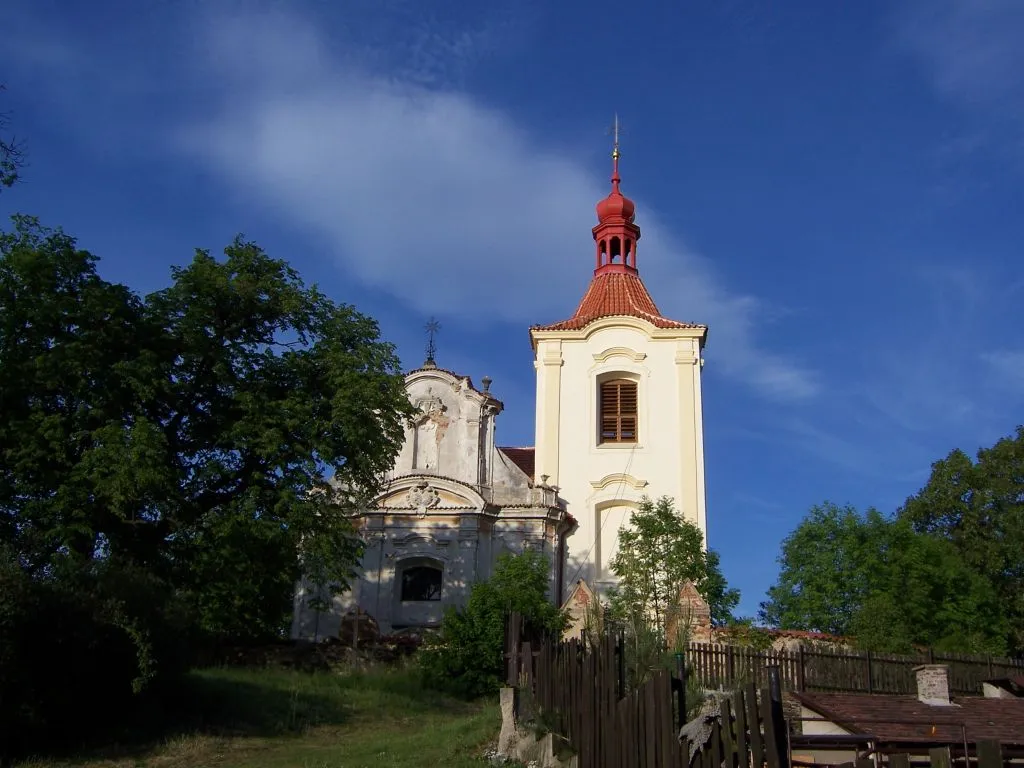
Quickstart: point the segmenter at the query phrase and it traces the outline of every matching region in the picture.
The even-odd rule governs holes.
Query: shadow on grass
[[[66,759],[72,755],[78,758],[138,758],[160,746],[181,737],[199,735],[219,737],[278,738],[303,735],[312,729],[345,725],[357,721],[413,720],[427,712],[469,712],[472,706],[423,687],[416,669],[377,668],[366,671],[332,671],[308,672],[267,667],[262,669],[218,668],[193,671],[174,687],[142,699],[133,717],[93,734],[87,743],[78,743],[59,750],[51,749],[39,757]]]

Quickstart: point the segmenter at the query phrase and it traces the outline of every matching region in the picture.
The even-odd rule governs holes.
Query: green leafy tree
[[[547,556],[528,550],[518,555],[507,553],[499,557],[491,577],[473,585],[467,605],[462,609],[449,608],[444,617],[440,634],[426,639],[419,655],[427,684],[435,688],[450,691],[462,696],[475,697],[496,691],[504,678],[504,636],[507,615],[513,611],[521,614],[527,627],[536,632],[559,636],[566,626],[567,618],[547,597],[551,565]]]
[[[729,588],[721,572],[718,554],[712,550],[705,550],[703,535],[700,529],[677,512],[671,497],[662,497],[656,502],[646,497],[632,514],[628,523],[620,528],[618,550],[610,565],[619,582],[610,595],[611,612],[637,629],[641,624],[651,625],[661,643],[665,640],[667,627],[678,619],[680,592],[687,581],[691,581],[710,606],[712,621],[717,624],[728,623],[739,600],[739,591]]]
[[[5,112],[0,112],[0,153],[0,188],[13,186],[19,179],[20,173],[26,161],[24,146],[15,136],[5,134],[9,124],[9,115]],[[0,91],[4,90],[4,86],[0,84]]]
[[[932,466],[932,473],[925,487],[906,502],[899,512],[900,516],[911,522],[915,529],[950,542],[970,568],[985,579],[995,590],[1008,615],[1008,642],[1013,651],[1024,651],[1024,427],[1018,427],[1014,435],[999,440],[991,447],[980,450],[974,462],[964,451],[956,450]]]
[[[278,634],[287,622],[292,587],[302,567],[317,582],[344,588],[361,547],[344,511],[358,508],[376,489],[400,446],[409,405],[393,347],[380,341],[374,321],[306,286],[285,262],[268,257],[257,245],[236,238],[219,260],[200,250],[188,266],[173,269],[171,286],[143,299],[97,275],[95,258],[63,233],[42,228],[34,218],[17,217],[13,231],[0,237],[0,526],[0,534],[30,574],[45,574],[65,563],[97,560],[139,568],[165,583],[190,606],[201,628],[213,636],[240,639]]]
[[[762,604],[760,614],[762,620],[771,626],[786,629],[800,629],[842,635],[850,633],[853,620],[870,591],[870,579],[883,549],[881,534],[886,522],[878,510],[870,509],[863,516],[851,506],[841,507],[827,502],[812,507],[805,519],[783,542],[779,561],[781,568],[777,584],[768,590],[768,600]]]
[[[998,653],[1005,651],[1006,620],[996,593],[984,579],[970,569],[950,543],[915,531],[906,520],[886,518],[873,508],[862,516],[855,509],[827,503],[812,508],[804,522],[783,542],[779,582],[768,591],[768,600],[762,604],[761,619],[771,625],[786,629],[803,629],[853,637],[860,648],[905,653],[917,646],[933,646],[944,650]]]

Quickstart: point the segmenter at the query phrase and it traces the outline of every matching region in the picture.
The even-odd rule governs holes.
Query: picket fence
[[[686,649],[686,662],[696,679],[707,689],[729,690],[748,681],[760,685],[767,685],[767,670],[771,667],[779,668],[783,689],[795,691],[824,691],[870,693],[909,694],[916,692],[915,667],[924,664],[943,664],[949,667],[950,692],[955,695],[981,695],[984,680],[1024,675],[1024,659],[931,652],[915,655],[875,654],[871,652],[807,649],[801,647],[794,650],[760,650],[748,647],[690,642]]]

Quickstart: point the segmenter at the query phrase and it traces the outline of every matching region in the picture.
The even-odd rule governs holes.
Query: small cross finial
[[[618,164],[620,155],[620,135],[622,131],[618,116],[616,111],[614,118],[613,125],[610,130],[613,136],[613,149],[612,153],[613,165],[612,182],[613,192],[618,192],[620,180],[618,168]]]
[[[426,331],[428,336],[428,340],[426,348],[426,365],[431,366],[435,364],[435,357],[436,349],[435,338],[441,327],[440,323],[432,316],[425,326]]]

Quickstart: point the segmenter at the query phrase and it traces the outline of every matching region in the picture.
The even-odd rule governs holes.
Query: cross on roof
[[[426,331],[428,336],[428,340],[426,348],[426,364],[433,365],[436,351],[435,338],[441,327],[440,323],[432,316],[425,326]]]

